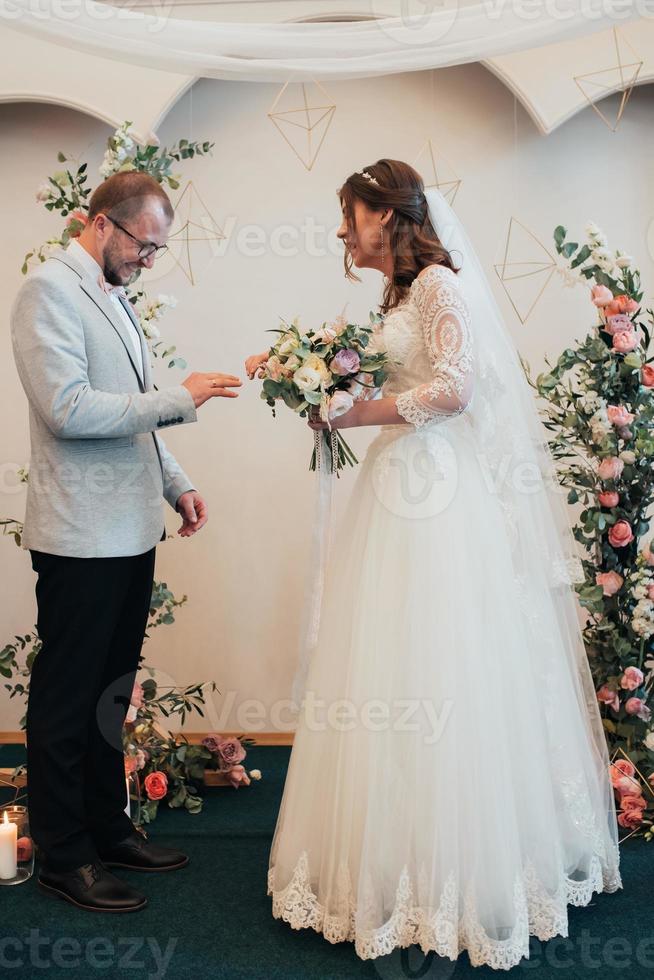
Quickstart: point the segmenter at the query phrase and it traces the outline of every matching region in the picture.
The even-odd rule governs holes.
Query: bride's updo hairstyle
[[[386,284],[379,312],[385,313],[397,306],[407,294],[411,284],[422,269],[431,264],[438,263],[458,272],[449,253],[440,240],[430,220],[424,190],[424,183],[419,173],[406,162],[383,158],[348,177],[337,193],[346,210],[346,220],[351,231],[355,231],[354,214],[354,200],[358,199],[377,212],[391,207],[394,213],[385,228],[385,244],[393,258],[392,278]],[[352,255],[346,247],[344,258],[345,276],[352,281],[362,281],[353,271]],[[376,183],[368,178],[364,173],[375,179]]]

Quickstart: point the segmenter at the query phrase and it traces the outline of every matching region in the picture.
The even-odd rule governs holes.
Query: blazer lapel
[[[123,307],[127,312],[135,327],[139,338],[140,343],[144,377],[143,378],[146,390],[150,389],[152,385],[152,380],[150,358],[150,351],[140,323],[131,303],[128,299],[121,296],[119,298]]]
[[[97,281],[71,256],[63,248],[55,252],[51,257],[69,266],[80,278],[80,287],[95,304],[108,320],[120,338],[136,374],[141,388],[145,391],[145,382],[140,373],[135,357],[133,347],[128,334],[128,327],[125,323],[107,294],[103,291]],[[144,373],[146,369],[146,360],[144,357]]]

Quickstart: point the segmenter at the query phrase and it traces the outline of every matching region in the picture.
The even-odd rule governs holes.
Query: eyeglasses
[[[132,239],[139,246],[138,257],[142,259],[148,258],[154,254],[156,258],[163,254],[168,248],[167,244],[160,245],[150,242],[142,242],[118,222],[108,215],[104,215],[108,220]]]

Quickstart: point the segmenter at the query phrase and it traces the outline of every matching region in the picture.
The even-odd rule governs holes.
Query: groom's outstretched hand
[[[223,397],[234,398],[238,397],[238,393],[229,389],[243,385],[241,381],[237,376],[213,372],[204,373],[200,372],[194,372],[181,383],[189,390],[193,398],[196,408],[212,397]]]
[[[181,495],[176,502],[176,508],[183,518],[183,522],[177,533],[181,536],[186,537],[191,536],[207,523],[208,517],[208,513],[207,504],[197,491],[191,490]]]

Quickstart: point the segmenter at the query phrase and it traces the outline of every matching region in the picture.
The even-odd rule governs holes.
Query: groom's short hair
[[[161,203],[164,212],[171,222],[174,217],[174,209],[166,192],[158,181],[149,174],[138,171],[124,171],[112,175],[99,185],[92,194],[89,203],[88,220],[92,221],[100,212],[123,222],[137,217],[148,199],[157,198]]]

